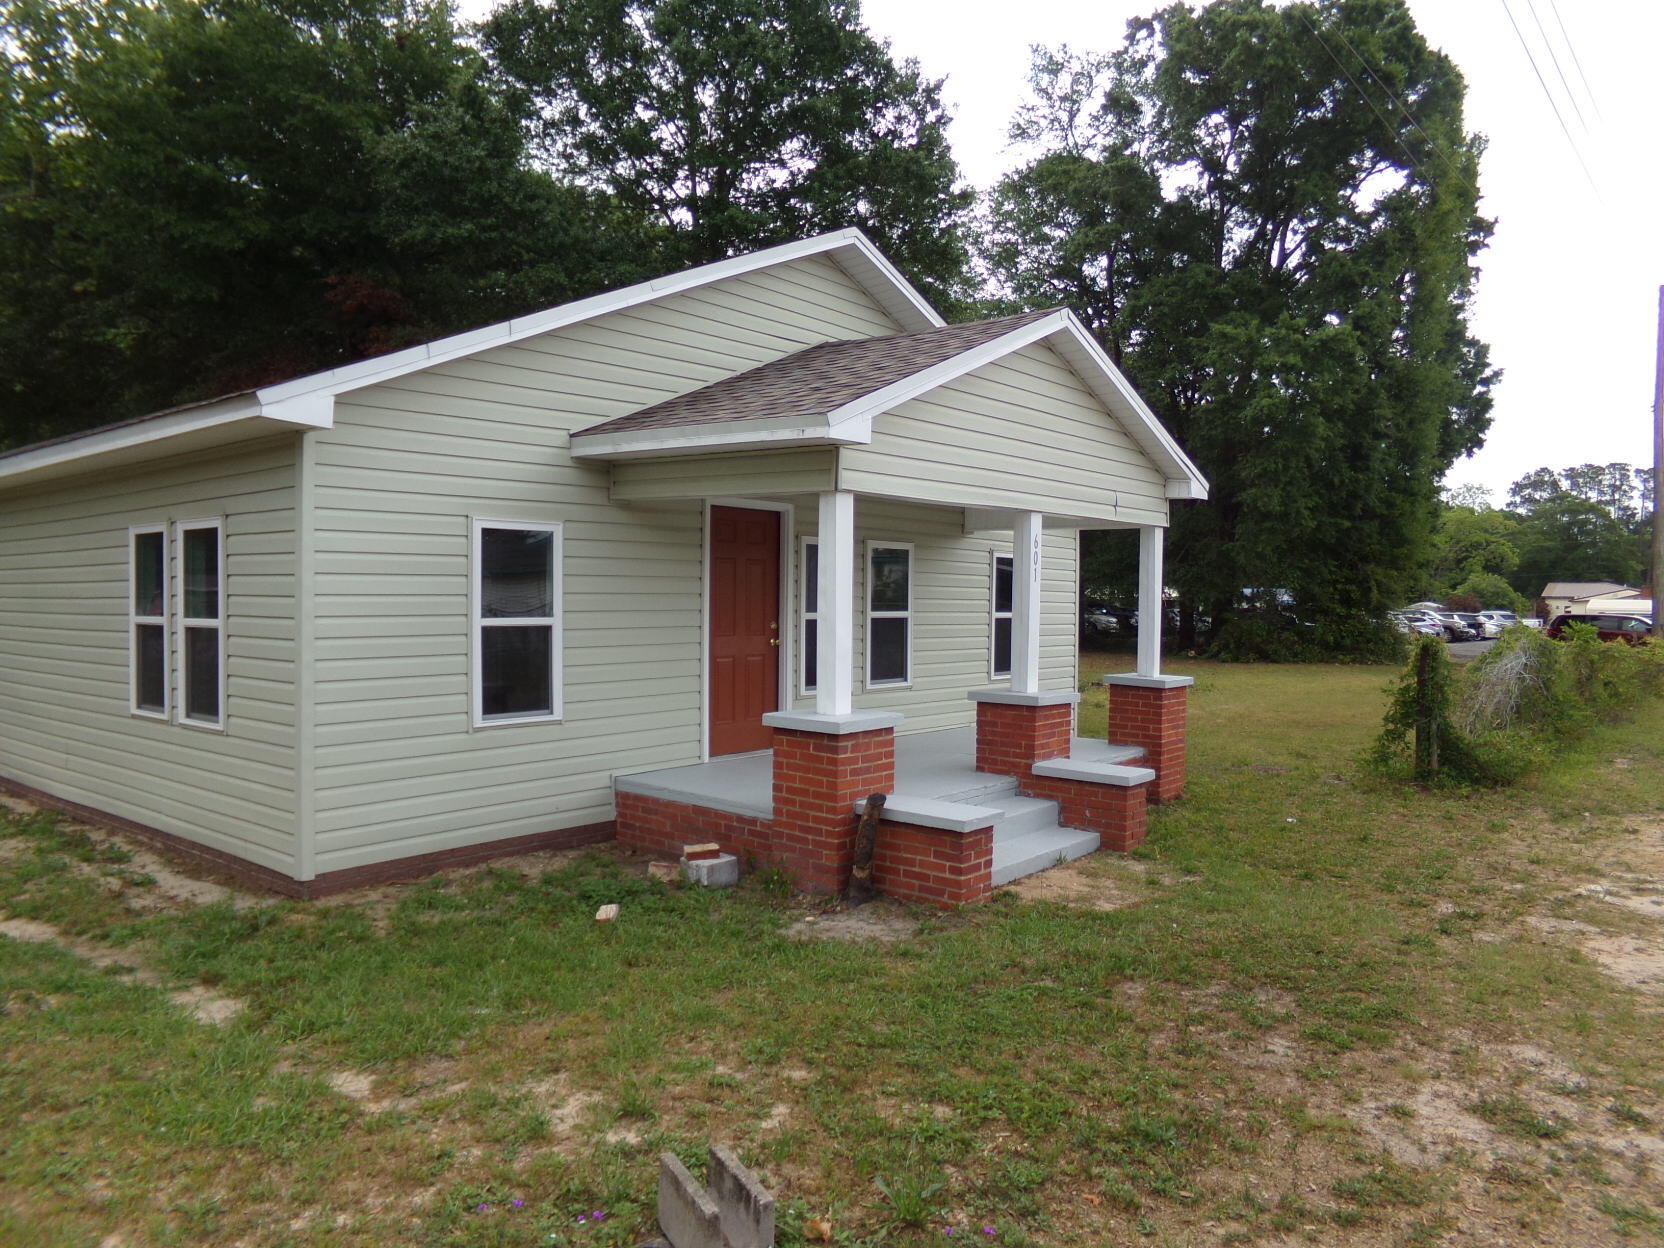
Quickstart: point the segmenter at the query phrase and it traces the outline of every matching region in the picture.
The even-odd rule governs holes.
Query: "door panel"
[[[762,714],[778,709],[779,680],[781,515],[775,512],[731,507],[712,507],[710,519],[710,752],[711,756],[768,748],[773,733],[760,722]]]

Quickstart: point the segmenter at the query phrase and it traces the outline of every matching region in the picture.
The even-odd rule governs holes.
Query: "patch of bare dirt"
[[[1149,897],[1151,888],[1171,885],[1174,881],[1163,876],[1143,861],[1118,855],[1089,855],[1057,865],[1002,886],[1001,891],[1012,893],[1024,900],[1045,902],[1103,911],[1111,911],[1139,904]]]
[[[1655,996],[1664,996],[1664,938],[1659,935],[1644,936],[1623,934],[1601,934],[1584,938],[1580,943],[1582,949],[1605,973],[1625,986],[1640,992]]]
[[[785,934],[795,939],[814,940],[836,940],[873,943],[891,943],[910,938],[917,933],[918,923],[900,904],[879,899],[854,909],[819,912],[805,916],[787,928]]]
[[[218,1026],[228,1023],[244,1011],[245,1003],[199,985],[175,986],[160,973],[143,965],[134,951],[113,949],[93,944],[65,934],[48,924],[28,919],[13,918],[0,920],[0,935],[31,943],[54,943],[94,966],[112,969],[138,983],[167,990],[170,1000],[201,1023]]]

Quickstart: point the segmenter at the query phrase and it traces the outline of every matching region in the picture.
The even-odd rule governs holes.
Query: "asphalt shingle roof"
[[[1050,314],[1048,310],[985,321],[940,327],[900,334],[819,344],[685,394],[580,431],[585,435],[701,425],[751,419],[815,419],[896,382],[941,363]]]

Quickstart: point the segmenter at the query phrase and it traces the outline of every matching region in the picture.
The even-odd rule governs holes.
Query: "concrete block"
[[[709,1151],[708,1179],[710,1191],[720,1212],[721,1227],[728,1248],[773,1248],[775,1233],[775,1200],[750,1171],[724,1146],[712,1146]]]
[[[658,1213],[660,1227],[674,1248],[725,1248],[720,1213],[715,1203],[673,1153],[661,1153],[659,1170]]]
[[[740,871],[738,857],[725,853],[713,858],[695,860],[683,859],[681,863],[684,874],[689,881],[708,887],[729,887],[738,883]]]

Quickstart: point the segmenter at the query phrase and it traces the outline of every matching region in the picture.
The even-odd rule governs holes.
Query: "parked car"
[[[1494,622],[1502,628],[1506,628],[1518,624],[1520,619],[1514,612],[1500,609],[1486,609],[1477,613],[1483,619]]]
[[[1480,630],[1469,623],[1456,612],[1444,611],[1430,614],[1432,618],[1444,628],[1448,640],[1453,642],[1475,640],[1481,635]]]
[[[1392,612],[1388,614],[1389,621],[1402,632],[1413,635],[1415,634],[1444,637],[1444,630],[1437,622],[1417,612]]]
[[[1459,612],[1455,614],[1472,629],[1479,639],[1493,639],[1501,634],[1502,626],[1491,620],[1485,618],[1482,613]]]
[[[1101,603],[1090,603],[1083,607],[1080,618],[1082,636],[1105,638],[1130,636],[1135,632],[1136,612],[1130,609]]]
[[[1547,636],[1557,639],[1562,636],[1565,626],[1572,623],[1579,623],[1596,627],[1601,641],[1622,641],[1631,644],[1646,644],[1650,639],[1652,620],[1644,616],[1611,614],[1581,615],[1568,613],[1557,616],[1551,621],[1547,629]]]

